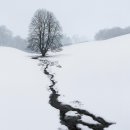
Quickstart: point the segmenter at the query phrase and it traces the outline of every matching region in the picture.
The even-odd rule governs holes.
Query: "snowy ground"
[[[130,95],[130,83],[129,79],[130,75],[130,35],[124,36],[104,41],[88,43],[81,44],[64,47],[63,51],[58,53],[54,54],[54,56],[47,59],[54,61],[58,61],[62,68],[52,67],[50,71],[55,74],[55,78],[58,82],[56,86],[59,91],[63,96],[59,99],[65,102],[74,105],[76,104],[72,102],[76,100],[81,101],[81,107],[93,113],[106,119],[106,120],[116,122],[117,124],[110,127],[108,130],[129,130],[130,128],[129,124],[130,116],[130,105],[129,101]],[[57,130],[60,126],[59,122],[58,111],[51,107],[48,103],[49,91],[48,93],[47,87],[49,84],[49,80],[43,73],[40,66],[38,66],[39,61],[30,59],[30,54],[19,51],[15,49],[9,48],[0,47],[0,130],[41,130],[45,129],[50,130]]]
[[[60,126],[58,116],[58,111],[52,108],[48,103],[48,98],[49,94],[47,86],[49,85],[49,81],[48,79],[43,73],[41,69],[38,65],[39,62],[35,60],[30,59],[30,54],[25,53],[17,50],[16,49],[0,47],[0,130],[45,130],[43,129],[52,130],[56,130]]]
[[[116,122],[117,124],[112,126],[107,129],[112,130],[124,130],[122,129],[129,130],[130,128],[129,122],[130,120],[130,102],[129,104],[130,96],[130,40],[130,35],[120,37],[104,41],[95,42],[87,43],[76,45],[65,47],[63,51],[56,55],[55,58],[51,58],[51,60],[57,60],[62,67],[63,68],[59,70],[55,69],[56,79],[58,83],[57,87],[61,94],[65,95],[61,100],[65,102],[69,103],[73,105],[72,101],[76,100],[81,101],[82,107],[91,112],[97,115],[105,118],[106,120]]]

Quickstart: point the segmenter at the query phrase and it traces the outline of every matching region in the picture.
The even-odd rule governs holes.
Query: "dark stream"
[[[81,109],[72,107],[71,105],[64,104],[64,103],[59,101],[58,98],[60,96],[59,92],[55,90],[54,86],[56,85],[56,82],[54,78],[54,74],[51,74],[48,69],[50,67],[56,64],[52,63],[54,62],[50,62],[46,60],[40,60],[41,64],[44,68],[44,74],[48,76],[50,80],[51,84],[49,87],[49,88],[51,91],[51,93],[49,97],[49,104],[56,109],[60,110],[59,111],[59,113],[60,123],[68,128],[68,130],[82,130],[82,129],[78,127],[79,124],[85,126],[90,129],[95,130],[104,130],[104,128],[108,128],[111,125],[115,123],[108,122],[104,119],[101,117],[99,117],[91,113],[86,110]],[[92,124],[94,123],[90,123],[83,121],[82,120],[82,116],[87,116],[89,117],[97,123]],[[72,116],[67,114],[69,112],[76,112],[77,114]]]

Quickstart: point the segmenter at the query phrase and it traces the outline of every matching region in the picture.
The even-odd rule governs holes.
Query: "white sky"
[[[108,28],[116,26],[125,27],[130,25],[130,0],[0,0],[0,25],[6,25],[9,29],[13,31],[15,35],[19,35],[26,38],[28,33],[28,27],[31,20],[31,18],[36,10],[40,8],[44,8],[53,12],[59,21],[63,28],[64,33],[68,35],[72,35],[77,34],[81,36],[85,36],[89,38],[93,36],[98,30],[104,28]]]

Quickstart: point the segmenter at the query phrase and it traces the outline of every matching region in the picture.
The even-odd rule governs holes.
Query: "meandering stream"
[[[63,126],[64,124],[68,129],[69,130],[80,130],[82,129],[77,126],[80,124],[89,128],[93,130],[104,130],[104,128],[106,128],[115,123],[108,122],[104,119],[102,117],[98,117],[91,113],[86,110],[81,109],[72,107],[71,105],[64,104],[64,103],[59,101],[58,98],[60,95],[58,91],[56,91],[55,87],[56,83],[54,75],[49,72],[49,67],[52,67],[50,66],[55,65],[54,62],[51,62],[47,60],[40,60],[42,67],[43,65],[44,70],[44,74],[47,75],[50,80],[51,83],[50,86],[48,86],[51,91],[49,98],[49,104],[56,109],[58,109],[60,114],[58,115],[60,115],[59,120],[60,118],[60,122]],[[82,116],[87,116],[91,118],[96,122],[95,124],[89,123],[82,120]],[[74,115],[70,115],[66,114],[69,112],[76,112],[76,114]]]

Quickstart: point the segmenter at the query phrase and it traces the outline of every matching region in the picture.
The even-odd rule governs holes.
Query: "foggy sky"
[[[85,36],[89,38],[94,36],[96,32],[103,28],[110,28],[116,26],[125,27],[130,25],[130,0],[0,0],[0,25],[6,25],[9,29],[13,31],[15,35],[19,35],[25,38],[27,37],[29,23],[30,25],[31,18],[36,10],[40,8],[43,8],[52,11],[55,15],[63,28],[64,33],[68,35],[72,35],[77,34],[81,36]]]

